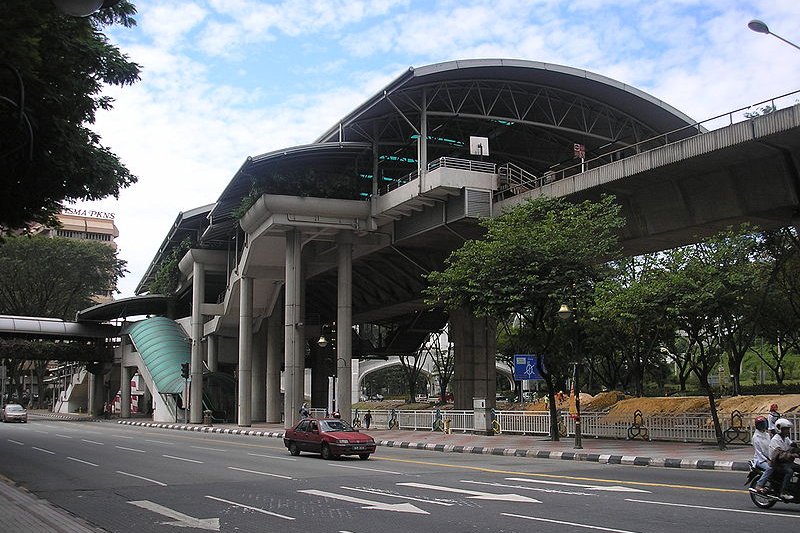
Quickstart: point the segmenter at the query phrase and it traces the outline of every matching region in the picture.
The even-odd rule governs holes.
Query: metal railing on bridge
[[[528,172],[534,178],[527,178],[521,182],[526,185],[533,184],[535,188],[556,181],[635,155],[681,140],[747,120],[779,109],[800,103],[800,89],[756,103],[749,106],[740,108],[667,132],[646,139],[602,154],[593,158],[558,168],[551,168],[539,178]],[[531,189],[521,187],[513,180],[509,180],[504,183],[501,178],[501,184],[495,195],[496,201]]]
[[[428,172],[441,168],[449,168],[470,171],[489,173],[493,174],[497,173],[497,167],[496,163],[449,157],[441,157],[428,163],[427,168]],[[380,188],[379,193],[381,195],[385,194],[395,189],[418,178],[419,174],[418,170],[414,170],[408,174],[394,180]]]

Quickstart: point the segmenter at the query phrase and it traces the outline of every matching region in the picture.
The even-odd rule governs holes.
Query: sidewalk
[[[0,475],[0,522],[4,531],[17,531],[29,533],[99,533],[105,530],[93,526],[66,511],[51,504],[45,500],[40,499],[23,488],[19,487],[12,481]]]
[[[618,440],[587,438],[582,439],[582,449],[576,450],[572,435],[554,443],[543,436],[530,436],[506,434],[491,436],[462,433],[447,434],[430,431],[395,430],[374,427],[360,430],[373,436],[379,446],[420,449],[441,452],[503,455],[541,459],[574,460],[613,464],[718,470],[748,471],[753,452],[751,445],[729,445],[727,450],[720,450],[713,444],[631,440]],[[274,438],[282,438],[284,429],[282,424],[271,424],[257,423],[248,428],[240,428],[232,423],[208,427],[200,425],[155,423],[143,420],[118,420],[120,424],[209,433],[219,433]]]

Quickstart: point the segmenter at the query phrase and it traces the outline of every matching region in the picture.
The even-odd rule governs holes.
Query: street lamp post
[[[573,364],[573,384],[575,399],[575,428],[574,449],[582,449],[582,434],[581,423],[580,400],[580,375],[581,357],[577,327],[577,309],[571,308],[566,304],[562,304],[557,313],[560,319],[573,321],[573,352],[576,358]]]
[[[757,19],[753,19],[748,23],[748,27],[753,31],[764,34],[771,35],[797,49],[800,50],[800,46],[770,31],[766,23],[762,21]]]

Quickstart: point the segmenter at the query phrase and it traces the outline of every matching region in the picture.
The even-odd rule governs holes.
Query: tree
[[[407,354],[399,354],[399,360],[405,376],[407,396],[406,403],[414,403],[420,378],[422,375],[422,370],[426,362],[428,352],[424,344],[415,352]]]
[[[772,261],[772,266],[769,270],[769,276],[764,283],[764,297],[763,304],[757,317],[759,334],[763,340],[767,341],[767,346],[762,342],[761,349],[757,351],[757,355],[772,371],[779,385],[783,385],[786,369],[786,360],[791,348],[796,353],[800,352],[800,238],[796,227],[786,227],[779,230],[767,232],[763,235],[763,249]]]
[[[750,274],[753,260],[753,240],[746,228],[737,230],[731,229],[721,232],[704,242],[670,251],[667,255],[667,287],[671,302],[669,310],[681,331],[685,333],[688,343],[685,356],[702,389],[706,392],[719,448],[726,449],[709,375],[716,371],[722,357],[725,340],[723,336],[723,320],[738,311],[745,295],[753,290],[753,280]]]
[[[518,315],[530,334],[527,352],[540,354],[540,372],[548,385],[551,409],[551,438],[559,440],[554,395],[554,376],[563,375],[564,351],[553,345],[558,331],[565,328],[555,313],[565,298],[573,298],[583,305],[602,269],[602,262],[611,259],[619,252],[618,231],[624,224],[619,207],[610,196],[605,196],[597,202],[572,203],[562,198],[539,197],[514,207],[498,217],[482,221],[487,230],[485,239],[468,241],[448,258],[445,270],[429,274],[426,295],[429,303],[450,309],[471,308],[477,316],[504,317]]]
[[[0,286],[0,314],[49,317],[73,321],[76,312],[95,304],[93,296],[116,288],[117,281],[125,271],[125,261],[118,259],[116,250],[101,242],[37,236],[6,237],[5,242],[0,242],[0,278],[3,282]]]
[[[442,338],[446,330],[430,333],[428,341],[423,345],[427,352],[436,370],[436,378],[439,390],[439,403],[443,404],[447,403],[447,388],[454,372],[454,349],[452,341],[448,341],[446,347],[442,347]]]
[[[620,353],[636,396],[643,396],[645,379],[649,372],[657,367],[660,356],[657,348],[667,331],[674,330],[665,315],[665,292],[657,253],[623,259],[610,264],[610,275],[598,284],[595,294],[595,303],[590,312],[610,338],[615,350]]]
[[[0,3],[0,96],[0,228],[20,228],[33,221],[53,225],[63,201],[100,199],[110,195],[117,197],[121,189],[135,183],[136,179],[112,152],[100,144],[100,137],[88,127],[94,123],[96,111],[112,109],[112,98],[100,94],[104,84],[124,86],[139,80],[140,67],[109,42],[100,29],[115,24],[130,27],[134,25],[135,6],[126,1],[100,10],[90,17],[78,18],[63,15],[48,1],[7,0]]]

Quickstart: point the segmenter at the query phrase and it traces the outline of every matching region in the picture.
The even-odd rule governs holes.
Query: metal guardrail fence
[[[687,413],[678,415],[642,415],[637,433],[647,440],[715,443],[716,438],[710,413]],[[372,409],[371,428],[387,429],[391,420],[396,420],[400,430],[433,430],[438,414],[449,421],[448,426],[454,432],[474,432],[474,414],[472,410],[382,410]],[[634,424],[633,414],[627,418],[611,417],[606,412],[584,412],[581,416],[583,438],[596,438],[627,439],[632,434],[629,430]],[[496,411],[496,417],[502,433],[545,436],[549,434],[550,422],[549,413],[537,411]],[[730,413],[720,414],[720,421],[723,433],[733,427],[748,435],[752,434],[754,417],[767,413],[741,413],[741,427]],[[800,413],[788,413],[783,416],[793,423],[791,438],[796,441],[800,439]],[[574,435],[575,421],[563,410],[560,414],[562,426],[568,436]],[[312,409],[312,416],[325,416],[325,409]],[[358,419],[363,422],[364,410],[358,410]],[[357,413],[354,409],[352,420]]]

